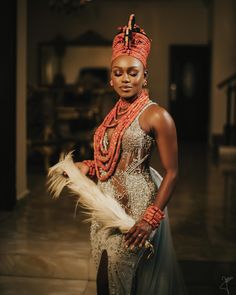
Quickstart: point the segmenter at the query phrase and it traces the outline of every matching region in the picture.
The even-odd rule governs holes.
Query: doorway
[[[200,142],[207,142],[208,136],[209,112],[209,102],[210,68],[210,47],[207,45],[171,45],[169,49],[169,66],[170,64],[169,73],[170,73],[169,80],[169,109],[172,116],[175,121],[179,140],[183,141]]]

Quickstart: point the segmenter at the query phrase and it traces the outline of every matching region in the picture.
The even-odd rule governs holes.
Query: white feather
[[[72,157],[72,151],[66,155],[61,157],[60,161],[55,165],[49,169],[48,176],[48,189],[54,198],[58,198],[64,187],[68,187],[70,191],[78,196],[77,206],[79,204],[88,210],[89,220],[94,218],[98,221],[103,224],[104,228],[112,228],[114,227],[119,228],[122,233],[127,232],[135,223],[134,219],[126,213],[117,200],[110,196],[103,194],[97,185],[89,178],[81,173],[79,169],[74,165]],[[69,176],[67,177],[63,176],[63,171]]]

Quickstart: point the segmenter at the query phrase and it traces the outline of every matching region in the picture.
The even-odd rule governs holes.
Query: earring
[[[147,80],[145,80],[143,84],[144,87],[147,86]]]
[[[110,86],[113,87],[113,82],[114,81],[110,80]]]

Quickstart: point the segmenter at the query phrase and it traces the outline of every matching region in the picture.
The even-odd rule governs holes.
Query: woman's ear
[[[143,85],[144,87],[147,86],[147,82],[148,72],[146,69],[144,72],[144,81]]]

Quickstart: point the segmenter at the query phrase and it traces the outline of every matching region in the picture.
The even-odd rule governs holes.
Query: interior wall
[[[217,88],[217,84],[228,77],[236,72],[236,4],[235,0],[215,0],[213,5],[212,46],[212,84],[211,117],[211,133],[215,134],[219,134],[223,133],[223,126],[226,120],[226,94],[225,90],[221,90]]]
[[[17,95],[16,102],[16,194],[18,200],[25,196],[28,192],[27,188],[26,165],[26,104],[27,90],[26,92],[27,74],[26,68],[27,62],[27,58],[26,54],[27,48],[27,0],[18,0],[17,3],[17,80],[16,91]]]
[[[32,83],[37,83],[37,45],[39,42],[49,40],[59,33],[70,39],[76,37],[90,29],[96,31],[106,38],[112,40],[116,32],[118,26],[126,24],[129,14],[134,13],[136,14],[137,23],[144,28],[147,33],[152,39],[152,48],[149,60],[149,79],[148,83],[152,99],[156,101],[164,107],[168,107],[168,49],[170,44],[206,44],[208,41],[208,13],[207,8],[202,1],[190,0],[172,1],[93,1],[79,12],[68,15],[50,11],[46,0],[40,1],[29,1],[29,13],[28,17],[29,21],[28,50],[28,81]]]

